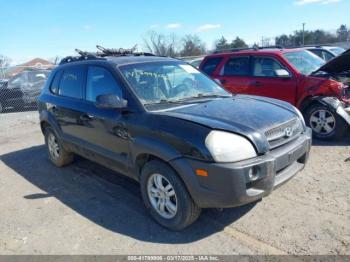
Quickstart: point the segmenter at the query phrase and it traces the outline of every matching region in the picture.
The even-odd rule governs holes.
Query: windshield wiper
[[[207,94],[199,94],[194,98],[212,98],[210,97],[217,98],[225,98],[232,97],[232,94],[214,94],[216,93],[210,94],[211,93]]]
[[[230,94],[201,94],[201,93],[194,96],[186,97],[175,101],[181,101],[181,102],[190,100],[194,100],[210,98],[228,98],[233,96]]]
[[[151,105],[168,104],[182,104],[190,100],[195,100],[205,98],[228,98],[233,96],[230,94],[198,94],[195,96],[186,97],[179,99],[162,99],[158,101],[145,103],[144,105]]]
[[[183,102],[180,100],[175,100],[165,99],[161,99],[161,100],[153,102],[148,102],[143,104],[146,105],[151,105],[166,104],[180,104]]]

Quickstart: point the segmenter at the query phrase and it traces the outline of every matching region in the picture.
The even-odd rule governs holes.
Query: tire
[[[146,207],[152,217],[161,225],[171,230],[179,231],[185,228],[197,220],[201,212],[201,210],[194,202],[187,190],[184,184],[175,171],[164,162],[156,160],[149,161],[151,162],[146,163],[142,170],[141,175],[140,183],[142,196]],[[173,188],[167,191],[168,195],[161,193],[158,194],[158,202],[155,203],[156,197],[152,197],[150,192],[156,188],[157,188],[155,181],[159,175],[162,177],[162,184],[165,190],[169,185]],[[161,197],[168,198],[163,205],[164,212],[162,216],[154,205],[160,202]],[[174,206],[168,205],[169,200]],[[172,195],[172,190],[174,191],[174,195],[170,197],[168,196]],[[159,195],[163,194],[163,196]]]
[[[4,112],[4,108],[1,102],[0,103],[0,113],[3,113]]]
[[[46,127],[44,132],[45,136],[45,141],[47,148],[49,158],[53,164],[57,166],[58,167],[62,167],[69,164],[73,162],[74,158],[74,154],[65,150],[63,147],[62,142],[61,142],[56,134],[51,127]]]
[[[328,107],[320,104],[314,104],[307,109],[305,113],[305,119],[306,123],[312,130],[314,138],[325,140],[339,139],[343,137],[348,128],[348,124],[341,117]]]

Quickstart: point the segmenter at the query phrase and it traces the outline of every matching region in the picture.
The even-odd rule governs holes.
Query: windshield
[[[284,57],[301,73],[305,75],[309,75],[313,72],[320,68],[325,62],[325,61],[320,58],[316,55],[308,51],[304,50],[300,50],[300,51],[289,52],[284,54]]]
[[[345,53],[345,49],[338,47],[333,47],[335,48],[330,48],[330,51],[336,54],[337,55],[339,55],[343,53],[344,51]]]
[[[124,66],[119,68],[143,104],[151,104],[169,102],[176,102],[183,101],[190,99],[209,97],[214,96],[212,97],[231,96],[215,82],[190,65],[179,62],[150,62],[148,63],[136,64]]]

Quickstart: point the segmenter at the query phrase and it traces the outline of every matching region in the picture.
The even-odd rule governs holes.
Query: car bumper
[[[341,105],[338,107],[336,112],[350,125],[350,106],[345,106]]]
[[[253,202],[262,198],[268,195],[275,189],[290,179],[303,169],[308,159],[312,140],[311,137],[311,130],[308,128],[306,132],[293,141],[269,152],[264,155],[248,160],[235,163],[210,163],[182,158],[171,161],[172,164],[183,179],[191,195],[196,203],[203,208],[223,208],[239,206]],[[194,175],[197,169],[206,170],[208,175],[203,177]],[[257,176],[252,180],[248,172],[253,168]]]

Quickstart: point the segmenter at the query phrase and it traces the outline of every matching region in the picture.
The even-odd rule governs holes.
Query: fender
[[[168,162],[172,160],[177,158],[182,157],[181,153],[167,144],[153,138],[143,137],[136,137],[138,138],[134,138],[132,142],[130,147],[131,157],[132,164],[136,165],[136,161],[137,157],[143,154],[148,154],[153,155],[163,160]]]
[[[200,198],[197,194],[198,190],[204,191],[206,190],[201,187],[197,178],[194,172],[188,162],[179,151],[172,147],[160,141],[153,138],[143,137],[138,137],[131,143],[130,150],[130,176],[134,178],[138,181],[139,177],[136,161],[139,155],[147,154],[155,156],[160,159],[168,163],[176,172],[180,177],[196,203],[200,203]],[[197,190],[192,190],[196,188]]]
[[[59,139],[62,139],[63,134],[61,129],[57,122],[50,112],[46,110],[42,110],[40,113],[39,117],[40,119],[40,124],[42,124],[44,122],[48,123],[54,130],[56,133]],[[43,133],[43,130],[42,131]]]

